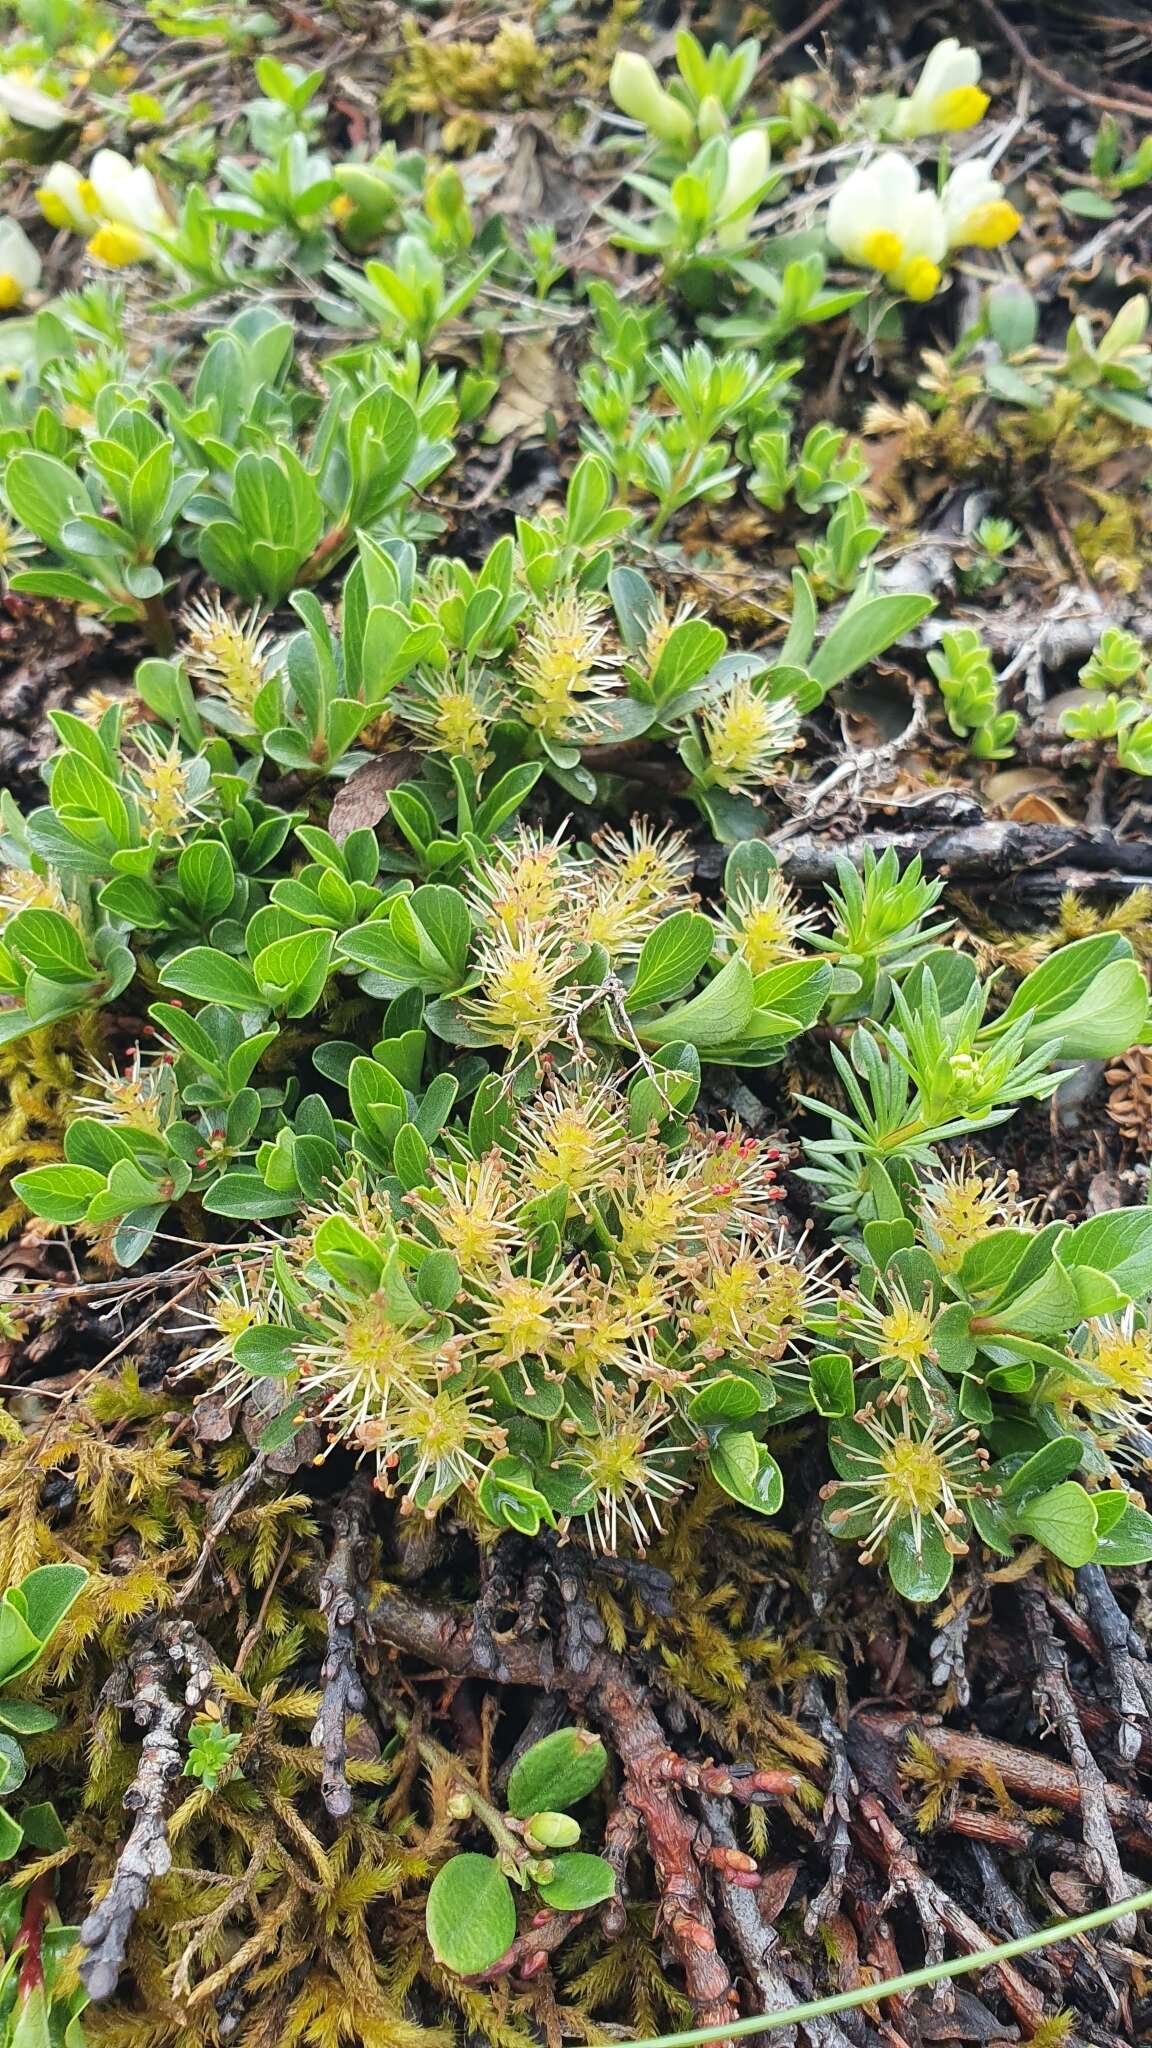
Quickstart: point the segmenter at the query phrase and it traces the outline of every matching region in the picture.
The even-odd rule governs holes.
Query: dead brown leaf
[[[419,756],[411,749],[399,749],[360,765],[340,788],[332,804],[327,828],[336,843],[342,845],[352,831],[363,828],[374,828],[387,814],[389,792],[411,777],[419,764]]]
[[[555,358],[555,336],[522,339],[508,349],[504,379],[498,396],[486,420],[482,441],[489,445],[510,439],[517,443],[542,435],[551,423],[562,425],[568,415],[570,399],[568,380]]]

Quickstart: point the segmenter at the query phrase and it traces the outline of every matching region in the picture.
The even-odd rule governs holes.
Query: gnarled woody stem
[[[171,1788],[181,1771],[180,1732],[190,1710],[198,1706],[208,1692],[213,1652],[188,1623],[169,1619],[149,1630],[129,1658],[126,1677],[134,1718],[145,1730],[137,1772],[122,1804],[135,1816],[129,1838],[120,1854],[107,1892],[80,1925],[79,1940],[86,1953],[80,1965],[80,1977],[93,2001],[109,1997],[116,1987],[135,1918],[145,1903],[152,1879],[166,1874],[172,1861],[166,1821]],[[179,1685],[183,1697],[174,1696]]]
[[[699,1774],[696,1767],[686,1767],[671,1751],[656,1715],[623,1661],[584,1638],[578,1656],[558,1666],[548,1640],[494,1639],[495,1664],[474,1655],[471,1619],[462,1611],[427,1608],[390,1589],[380,1592],[369,1609],[366,1623],[377,1639],[454,1674],[484,1676],[503,1683],[553,1689],[558,1686],[597,1723],[613,1745],[624,1771],[623,1799],[639,1816],[653,1861],[662,1902],[662,1925],[683,1973],[700,2024],[720,2024],[736,2011],[737,1995],[717,1945],[712,1914],[696,1849],[701,1830],[681,1801],[678,1785]],[[786,1773],[755,1773],[735,1783],[722,1770],[708,1773],[714,1790],[757,1798],[790,1790],[795,1781]]]

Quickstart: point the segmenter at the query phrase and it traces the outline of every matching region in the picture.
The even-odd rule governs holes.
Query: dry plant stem
[[[809,1903],[804,1916],[805,1933],[812,1939],[822,1922],[838,1912],[843,1894],[850,1850],[849,1824],[853,1802],[859,1789],[849,1761],[843,1732],[828,1709],[819,1681],[814,1676],[808,1680],[803,1711],[814,1721],[827,1750],[829,1778],[823,1809],[828,1876],[821,1890]]]
[[[1039,1696],[1056,1725],[1079,1785],[1086,1872],[1093,1882],[1103,1885],[1110,1901],[1119,1902],[1129,1895],[1108,1807],[1106,1780],[1084,1734],[1069,1686],[1066,1659],[1054,1633],[1042,1594],[1034,1584],[1024,1581],[1019,1589],[1036,1670]],[[1130,1916],[1116,1923],[1119,1938],[1131,1940],[1136,1932],[1135,1920]]]
[[[176,1968],[172,1981],[173,1996],[177,1999],[189,1999],[193,1992],[191,1969],[198,1956],[212,1939],[228,1922],[239,1906],[246,1903],[255,1894],[274,1842],[273,1830],[269,1829],[257,1835],[247,1866],[239,1879],[231,1883],[218,1903],[207,1915],[193,1923],[194,1930]]]
[[[857,1836],[861,1846],[886,1872],[891,1894],[904,1893],[915,1908],[923,1926],[929,1962],[942,1958],[944,1932],[967,1953],[976,1954],[990,1945],[988,1936],[941,1886],[923,1871],[915,1854],[874,1794],[864,1794],[859,1801]],[[1003,1993],[1028,2035],[1034,2034],[1044,2016],[1044,2000],[1008,1961],[995,1964]]]
[[[718,1883],[720,1912],[741,1959],[757,2003],[766,2010],[781,2010],[795,2002],[795,1992],[772,1960],[777,1944],[776,1931],[763,1920],[755,1891],[721,1878]],[[738,1847],[725,1802],[717,1796],[705,1794],[699,1799],[700,1809],[714,1844],[722,1850],[735,1851]],[[819,2048],[852,2048],[849,2039],[834,2018],[807,2022],[804,2031]],[[783,2048],[791,2048],[796,2035],[783,2029],[779,2037]]]
[[[1133,97],[1127,98],[1095,92],[1067,79],[1035,56],[1027,41],[1001,12],[993,0],[979,0],[982,8],[1019,60],[1037,76],[1058,90],[1063,100],[1078,100],[1107,111],[1126,113],[1146,122],[1152,109],[1152,94],[1147,94],[1139,87],[1131,88]]]
[[[926,873],[981,883],[1011,882],[1024,890],[1032,879],[1042,880],[1056,894],[1069,885],[1068,868],[1083,874],[1117,877],[1129,886],[1152,879],[1152,845],[1140,840],[1121,841],[1110,832],[1055,825],[1023,825],[1014,821],[993,822],[956,828],[872,832],[838,843],[808,835],[781,840],[777,851],[785,878],[809,887],[835,881],[838,856],[859,867],[867,849],[878,857],[891,846],[902,865],[919,855]]]
[[[699,2024],[719,2024],[734,2014],[737,1995],[717,1945],[711,1910],[696,1850],[699,1827],[687,1812],[680,1795],[681,1784],[729,1793],[737,1788],[727,1771],[686,1764],[669,1750],[664,1733],[643,1690],[624,1663],[603,1647],[600,1618],[583,1603],[573,1580],[562,1582],[569,1620],[567,1654],[559,1664],[549,1640],[503,1639],[481,1632],[481,1663],[474,1654],[472,1621],[463,1612],[422,1606],[391,1589],[381,1592],[371,1606],[367,1623],[375,1638],[456,1676],[486,1676],[500,1683],[563,1690],[573,1704],[585,1709],[611,1741],[624,1771],[623,1800],[639,1818],[655,1868],[661,1900],[661,1926],[682,1971]],[[781,1774],[752,1774],[738,1787],[744,1796],[763,1797]]]
[[[1042,1754],[1025,1751],[993,1739],[924,1722],[906,1711],[866,1708],[855,1717],[854,1725],[901,1750],[910,1734],[918,1736],[944,1765],[956,1768],[984,1785],[997,1779],[1015,1796],[1072,1813],[1081,1812],[1082,1789],[1076,1770]],[[1152,1850],[1152,1804],[1124,1788],[1105,1781],[1104,1798],[1109,1819],[1124,1839],[1147,1852]],[[959,1814],[949,1823],[957,1832],[976,1832],[961,1824]],[[981,1829],[982,1840],[990,1837]]]
[[[347,1776],[346,1728],[349,1714],[363,1711],[367,1700],[357,1670],[357,1646],[363,1625],[365,1568],[364,1551],[368,1533],[370,1509],[366,1489],[357,1481],[333,1516],[334,1542],[329,1562],[320,1584],[319,1606],[327,1627],[327,1651],[321,1670],[323,1689],[319,1713],[309,1740],[322,1754],[321,1796],[328,1815],[340,1819],[352,1809],[353,1795]]]
[[[200,1704],[210,1685],[212,1652],[189,1624],[170,1620],[157,1625],[130,1656],[125,1676],[134,1718],[145,1730],[137,1772],[122,1804],[135,1817],[129,1838],[119,1855],[108,1890],[82,1923],[78,1940],[87,1953],[80,1965],[81,1980],[93,2001],[109,1997],[116,1988],[134,1920],[145,1903],[152,1879],[166,1874],[172,1862],[167,1830],[167,1809],[171,1786],[182,1770],[178,1735],[189,1709]],[[182,1698],[172,1696],[176,1683],[182,1684]]]
[[[778,59],[782,55],[798,43],[802,43],[836,12],[842,0],[820,0],[820,4],[794,29],[775,39],[764,52],[759,65],[758,76],[763,76]]]
[[[1116,1598],[1101,1567],[1089,1564],[1077,1571],[1077,1590],[1110,1672],[1120,1724],[1117,1735],[1117,1750],[1123,1761],[1133,1762],[1140,1754],[1143,1733],[1152,1713],[1152,1671],[1146,1650]]]
[[[695,1853],[696,1830],[672,1785],[660,1775],[660,1766],[668,1754],[662,1729],[641,1691],[615,1660],[605,1657],[599,1674],[585,1695],[588,1709],[611,1737],[625,1774],[625,1795],[640,1816],[655,1870],[661,1901],[661,1925],[681,1966],[694,2010],[710,2016],[703,2024],[717,2023],[735,2013],[738,1998],[717,1945],[710,1907]]]
[[[1036,1930],[1037,1922],[1006,1881],[998,1865],[986,1846],[976,1842],[971,1852],[982,1883],[985,1907],[989,1917],[997,1922],[997,1937],[1017,1937],[1030,1934]],[[1059,1950],[1049,1955],[1038,1954],[1032,1965],[1033,1970],[1047,1985],[1050,1996],[1056,1997],[1060,1990]]]
[[[955,1834],[969,1841],[978,1849],[994,1848],[1039,1864],[1054,1866],[1059,1869],[1078,1870],[1082,1863],[1082,1846],[1050,1828],[1043,1827],[999,1813],[961,1808],[950,1810],[946,1808],[935,1825],[935,1830]]]
[[[265,1475],[266,1455],[259,1451],[249,1465],[232,1481],[214,1494],[204,1529],[203,1546],[195,1567],[177,1594],[174,1605],[182,1607],[199,1586],[213,1558],[219,1540],[235,1515],[262,1483]]]

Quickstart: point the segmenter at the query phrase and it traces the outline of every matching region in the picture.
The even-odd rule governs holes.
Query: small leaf
[[[428,1938],[437,1961],[461,1976],[471,1976],[490,1969],[506,1952],[516,1937],[516,1910],[510,1884],[493,1858],[474,1853],[455,1855],[435,1876],[427,1897],[426,1920]]]
[[[61,1563],[42,1566],[27,1574],[18,1584],[28,1624],[43,1643],[48,1641],[78,1597],[89,1577],[87,1570],[79,1565]]]
[[[516,1818],[525,1819],[544,1808],[565,1810],[589,1794],[599,1784],[607,1764],[607,1752],[600,1738],[581,1728],[565,1728],[550,1734],[531,1746],[517,1761],[509,1776],[506,1796],[508,1809]]]
[[[710,919],[691,911],[681,911],[664,919],[644,941],[626,1007],[634,1012],[677,997],[692,985],[711,954],[715,940],[715,929]]]
[[[259,1010],[267,1007],[251,968],[241,961],[209,947],[192,947],[162,967],[159,978],[162,985],[198,999],[244,1010]]]
[[[922,1604],[936,1600],[947,1587],[953,1571],[954,1560],[935,1526],[927,1522],[921,1524],[919,1549],[911,1524],[900,1522],[892,1529],[888,1541],[887,1559],[889,1572],[894,1587],[905,1599]]]
[[[1015,1512],[1015,1519],[1019,1527],[1049,1550],[1064,1563],[1075,1568],[1088,1562],[1094,1557],[1097,1547],[1096,1512],[1091,1498],[1080,1484],[1069,1481],[1029,1501]]]
[[[553,1877],[547,1882],[538,1883],[539,1892],[549,1906],[559,1911],[575,1911],[589,1908],[615,1896],[615,1873],[606,1859],[591,1853],[576,1851],[551,1858]]]
[[[727,1493],[742,1504],[762,1514],[776,1514],[783,1501],[783,1479],[777,1462],[750,1432],[727,1428],[722,1430],[710,1453],[709,1464],[713,1476]]]
[[[756,1388],[750,1380],[731,1374],[722,1374],[701,1387],[688,1404],[689,1420],[706,1427],[748,1420],[760,1412],[761,1398]]]
[[[867,664],[924,619],[933,608],[933,601],[928,597],[895,594],[867,598],[846,610],[809,663],[810,675],[827,691]]]
[[[29,908],[10,918],[5,929],[5,943],[34,969],[50,980],[67,983],[90,983],[95,979],[96,971],[87,956],[82,940],[70,920],[60,912],[47,909]]]
[[[14,1192],[33,1214],[57,1224],[73,1225],[83,1220],[94,1197],[105,1189],[106,1176],[92,1168],[79,1165],[62,1165],[32,1168],[14,1177],[12,1184]]]
[[[284,1378],[299,1368],[295,1350],[300,1341],[299,1333],[273,1325],[258,1325],[240,1333],[233,1342],[233,1355],[237,1364],[255,1378]]]
[[[0,1729],[17,1737],[25,1737],[50,1730],[57,1725],[58,1716],[48,1709],[35,1702],[0,1698]]]
[[[1068,188],[1061,194],[1060,203],[1064,210],[1082,218],[1105,221],[1114,219],[1117,209],[1104,195],[1088,188]]]
[[[1107,1530],[1101,1530],[1094,1555],[1094,1561],[1108,1568],[1136,1565],[1152,1560],[1152,1517],[1146,1510],[1128,1502],[1119,1516]],[[1092,1499],[1100,1522],[1101,1495],[1093,1495]]]

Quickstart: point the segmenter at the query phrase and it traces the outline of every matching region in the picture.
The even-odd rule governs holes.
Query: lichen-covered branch
[[[352,1809],[352,1793],[347,1774],[347,1722],[349,1714],[363,1711],[367,1701],[357,1668],[357,1649],[363,1623],[365,1563],[363,1554],[368,1530],[369,1506],[366,1491],[357,1484],[333,1515],[333,1549],[320,1585],[319,1605],[327,1626],[327,1651],[321,1670],[323,1689],[319,1712],[309,1737],[324,1759],[320,1791],[327,1814],[340,1819]]]
[[[1038,1693],[1056,1725],[1079,1786],[1085,1869],[1092,1881],[1102,1885],[1112,1903],[1129,1897],[1129,1887],[1123,1872],[1108,1804],[1106,1780],[1081,1726],[1069,1684],[1066,1659],[1054,1633],[1041,1592],[1034,1584],[1023,1582],[1020,1591],[1036,1672]],[[1116,1924],[1122,1938],[1131,1939],[1136,1930],[1134,1916]]]
[[[124,1693],[136,1722],[145,1729],[138,1768],[122,1804],[135,1817],[131,1833],[119,1855],[108,1891],[82,1922],[78,1939],[87,1952],[79,1968],[82,1980],[92,2000],[107,1999],[116,1988],[134,1921],[145,1903],[152,1880],[165,1874],[172,1863],[167,1830],[167,1810],[171,1788],[181,1769],[179,1733],[189,1710],[201,1704],[211,1681],[211,1651],[188,1623],[165,1621],[153,1628],[129,1658]],[[182,1680],[182,1696],[175,1696],[175,1687]]]

